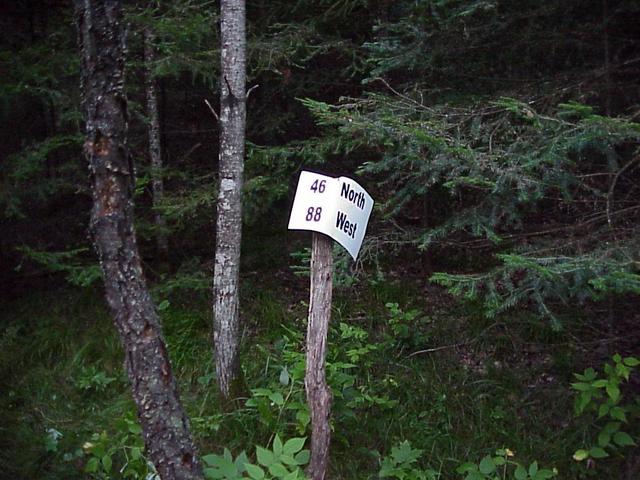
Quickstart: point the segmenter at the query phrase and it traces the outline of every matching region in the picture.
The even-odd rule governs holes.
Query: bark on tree
[[[90,227],[103,272],[107,300],[124,347],[126,369],[129,377],[147,452],[162,479],[203,479],[202,470],[189,429],[187,418],[179,400],[177,386],[171,370],[158,316],[149,294],[143,274],[133,224],[133,202],[134,172],[127,144],[127,105],[124,91],[125,33],[122,23],[121,2],[116,0],[76,0],[76,11],[82,59],[82,78],[83,106],[86,118],[86,139],[83,149],[88,162],[92,181],[93,203]]]
[[[221,0],[221,83],[219,177],[217,212],[216,243],[213,292],[214,347],[217,377],[221,396],[226,401],[235,397],[241,387],[239,356],[239,277],[241,232],[242,222],[241,197],[243,178],[245,142],[246,96],[245,86],[246,78],[245,52],[246,48],[245,23],[245,0]]]
[[[154,210],[154,222],[157,228],[156,239],[158,251],[161,257],[168,258],[168,244],[166,232],[166,222],[164,217],[158,209],[164,194],[164,185],[162,175],[163,166],[161,140],[161,136],[156,79],[154,78],[151,67],[155,59],[154,36],[150,28],[146,27],[143,32],[144,38],[144,59],[146,67],[145,78],[145,84],[148,120],[148,138],[151,169],[152,193],[152,203]]]
[[[329,420],[332,400],[330,390],[326,382],[325,370],[326,344],[331,311],[332,293],[332,274],[333,264],[331,239],[323,234],[314,232],[312,243],[310,292],[309,314],[307,332],[305,386],[311,417],[311,451],[310,462],[307,469],[307,475],[313,480],[324,480],[326,476],[330,439],[330,425]]]

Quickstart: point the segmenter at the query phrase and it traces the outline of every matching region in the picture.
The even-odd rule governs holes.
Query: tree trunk
[[[239,274],[242,218],[241,205],[245,142],[246,97],[245,86],[246,79],[245,54],[246,47],[245,26],[245,0],[221,0],[221,83],[219,182],[217,213],[215,264],[213,294],[214,336],[214,347],[218,384],[223,400],[233,399],[241,387],[239,360]]]
[[[148,139],[151,168],[152,190],[152,201],[154,212],[154,222],[157,228],[156,239],[158,252],[163,259],[168,258],[168,245],[166,231],[166,222],[159,209],[163,196],[164,189],[162,173],[163,167],[160,124],[156,81],[152,73],[152,65],[155,59],[154,36],[150,28],[146,27],[144,31],[144,59],[146,67],[145,84],[148,119]]]
[[[202,471],[188,425],[188,421],[178,397],[177,385],[173,376],[161,331],[159,319],[145,283],[133,225],[133,167],[127,145],[127,105],[124,92],[125,32],[122,23],[121,2],[114,0],[76,0],[76,9],[82,58],[82,76],[83,106],[86,118],[86,139],[83,149],[88,162],[92,179],[93,205],[90,225],[103,273],[107,299],[125,350],[125,365],[131,384],[147,452],[162,479],[202,479]]]
[[[307,475],[313,480],[324,480],[326,476],[330,439],[330,425],[329,421],[331,406],[331,394],[326,382],[325,370],[326,344],[331,313],[332,293],[332,242],[330,238],[320,233],[313,232],[312,245],[309,313],[307,333],[305,386],[311,417],[311,453],[310,462],[307,469]]]

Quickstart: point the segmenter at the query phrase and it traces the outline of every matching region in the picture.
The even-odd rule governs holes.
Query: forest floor
[[[466,462],[476,464],[500,448],[509,461],[558,469],[558,478],[592,478],[631,479],[637,472],[638,448],[612,448],[606,458],[576,463],[573,452],[596,444],[600,426],[594,413],[577,417],[574,412],[574,374],[592,366],[597,372],[616,353],[637,355],[639,313],[618,303],[605,311],[592,311],[588,317],[566,311],[564,329],[555,332],[547,323],[524,311],[514,311],[496,318],[485,318],[477,305],[461,303],[430,283],[413,261],[388,267],[384,274],[346,286],[336,285],[328,350],[327,376],[334,396],[330,478],[353,479],[379,478],[380,466],[400,457],[402,442],[408,441],[417,459],[404,465],[406,478],[436,478],[408,476],[411,471],[449,479],[465,477],[455,470]],[[68,286],[55,276],[2,304],[0,348],[0,477],[18,479],[122,478],[118,472],[145,475],[147,466],[140,458],[141,443],[122,363],[122,352],[99,286],[82,289]],[[303,388],[305,322],[309,279],[294,273],[285,257],[270,261],[264,249],[248,256],[243,273],[242,314],[244,323],[242,364],[247,388],[237,411],[222,411],[217,402],[210,336],[209,291],[156,294],[172,364],[202,453],[246,450],[250,455],[256,445],[269,445],[276,433],[283,437],[306,436],[308,419]],[[637,403],[626,412],[638,415],[638,373],[623,388],[623,405]],[[93,473],[85,473],[92,458],[98,456]],[[624,427],[637,436],[638,424]]]

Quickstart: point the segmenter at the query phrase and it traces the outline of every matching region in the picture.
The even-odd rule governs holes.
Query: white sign
[[[299,180],[289,222],[288,229],[293,230],[309,230],[323,233],[331,237],[343,246],[355,260],[360,249],[374,202],[371,196],[354,180],[344,177],[335,178],[302,170]]]

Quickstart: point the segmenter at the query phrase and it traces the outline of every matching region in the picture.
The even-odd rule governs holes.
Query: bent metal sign
[[[374,202],[371,196],[355,181],[346,177],[335,178],[302,170],[299,180],[289,221],[288,230],[308,230],[324,233],[342,245],[355,260],[360,250]]]

